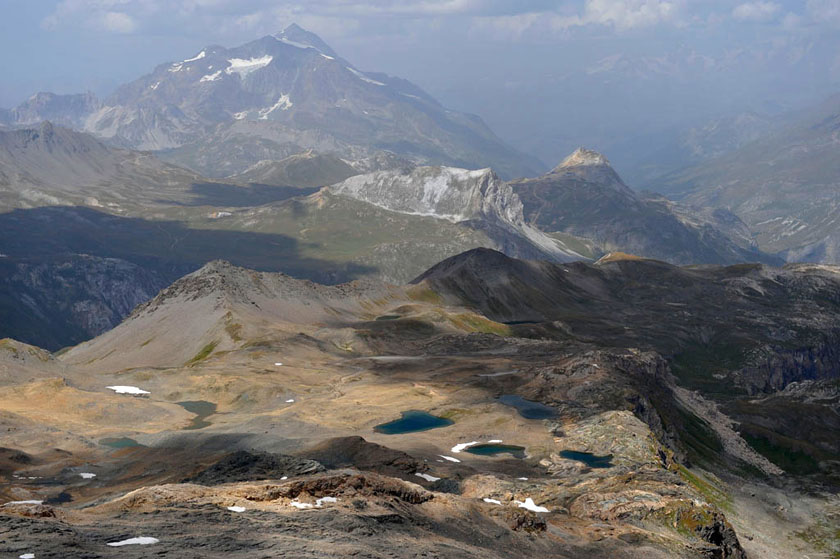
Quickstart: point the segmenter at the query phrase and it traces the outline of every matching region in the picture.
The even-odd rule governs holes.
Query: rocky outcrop
[[[751,364],[734,373],[736,381],[752,395],[766,394],[782,390],[792,383],[811,380],[823,380],[840,378],[840,333],[832,333],[820,341],[803,348],[791,349],[768,347],[761,351]]]
[[[330,188],[336,194],[363,201],[392,211],[413,215],[428,216],[456,223],[465,223],[484,232],[498,244],[497,248],[511,255],[528,258],[547,258],[564,262],[582,257],[526,223],[521,200],[509,185],[501,180],[491,169],[473,171],[448,167],[418,167],[410,170],[383,171],[352,177]]]
[[[0,327],[0,337],[9,336],[50,349],[55,349],[93,337],[115,327],[135,307],[151,298],[171,280],[162,274],[120,259],[79,255],[40,261],[11,261],[0,267],[0,285],[9,298],[0,301],[0,312],[3,317]]]
[[[323,472],[325,468],[318,462],[289,456],[262,452],[252,452],[240,450],[226,456],[211,466],[188,478],[183,481],[205,485],[214,485],[237,482],[277,479],[290,476],[311,474]]]

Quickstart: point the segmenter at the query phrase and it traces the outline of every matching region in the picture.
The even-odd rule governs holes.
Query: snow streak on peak
[[[273,58],[271,55],[266,55],[261,57],[248,59],[233,58],[228,60],[229,66],[225,71],[226,74],[238,73],[242,79],[243,78],[252,73],[265,67],[272,62]]]
[[[379,86],[385,86],[386,84],[372,79],[367,77],[366,75],[359,71],[353,68],[348,66],[347,69],[356,76],[363,81],[369,83]]]

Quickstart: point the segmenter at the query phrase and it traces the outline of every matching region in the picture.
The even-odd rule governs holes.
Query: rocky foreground
[[[56,356],[10,340],[0,347],[0,554],[16,557],[344,557],[781,558],[830,556],[838,551],[837,448],[838,364],[831,349],[840,297],[840,273],[825,267],[682,269],[651,261],[614,257],[593,265],[526,262],[481,249],[450,259],[403,288],[368,282],[328,287],[215,262],[173,284],[111,331]],[[390,434],[379,427],[414,409],[438,420],[434,428]]]

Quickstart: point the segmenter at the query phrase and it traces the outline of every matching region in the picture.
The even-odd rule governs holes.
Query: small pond
[[[117,438],[111,437],[99,439],[99,443],[103,445],[118,449],[134,447],[143,446],[135,440],[130,438],[125,437]]]
[[[183,429],[186,430],[194,430],[201,429],[212,424],[204,419],[216,413],[217,405],[214,403],[207,401],[184,401],[176,403],[190,412],[196,414],[196,417],[192,419],[192,423]]]
[[[525,459],[525,448],[521,446],[490,443],[470,446],[464,450],[465,452],[476,455],[489,456],[495,456],[501,454],[509,454],[516,458],[521,459]]]
[[[522,417],[529,419],[548,419],[556,417],[557,413],[555,409],[541,403],[528,400],[516,395],[504,395],[499,398],[499,402],[505,405],[514,407]]]
[[[444,427],[454,424],[452,420],[434,416],[426,412],[414,410],[409,410],[401,413],[400,419],[374,426],[374,430],[379,433],[391,435],[423,431]]]
[[[591,453],[567,450],[563,450],[558,454],[564,458],[581,462],[594,469],[603,469],[612,467],[613,465],[611,461],[613,457],[612,455],[598,456]]]

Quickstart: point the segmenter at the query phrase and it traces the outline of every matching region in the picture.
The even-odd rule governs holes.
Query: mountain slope
[[[419,167],[409,171],[382,171],[350,178],[330,188],[336,193],[404,214],[426,216],[455,223],[464,223],[488,234],[505,252],[525,257],[540,257],[558,260],[578,259],[582,256],[527,224],[523,215],[521,202],[513,190],[490,169],[472,171],[446,167]]]
[[[622,251],[681,264],[731,263],[747,261],[774,261],[757,251],[745,226],[734,217],[723,212],[696,211],[686,207],[680,207],[661,198],[645,197],[628,188],[603,156],[590,150],[579,149],[549,173],[536,178],[512,181],[511,185],[522,201],[526,218],[531,224],[549,233],[558,232],[591,239],[605,251]]]
[[[668,358],[673,374],[681,386],[719,403],[721,411],[739,423],[737,429],[749,442],[754,465],[770,473],[768,459],[783,469],[837,482],[836,457],[840,456],[836,435],[840,425],[836,415],[840,354],[835,350],[839,335],[835,317],[840,307],[840,268],[802,264],[777,269],[759,265],[723,267],[681,268],[657,261],[616,256],[591,265],[580,262],[567,264],[516,260],[494,251],[479,249],[445,260],[414,280],[417,287],[431,291],[449,305],[461,305],[527,335],[656,352]],[[718,455],[696,442],[690,451],[699,460],[716,460]],[[820,400],[825,408],[814,408],[816,400],[805,395],[811,390],[835,394]],[[801,454],[802,464],[787,460],[785,453]],[[664,419],[671,412],[657,408]]]
[[[163,162],[148,154],[107,146],[90,135],[44,122],[33,128],[0,131],[0,199],[6,207],[31,207],[45,205],[71,204],[98,207],[108,204],[111,211],[141,210],[162,203],[184,202],[193,198],[191,190],[195,183],[205,181],[199,175]]]
[[[140,362],[153,367],[176,366],[188,363],[198,355],[234,349],[244,339],[255,339],[263,333],[253,329],[264,325],[265,321],[306,324],[339,320],[343,314],[362,313],[366,300],[385,295],[389,289],[377,282],[360,282],[338,286],[326,286],[290,277],[280,273],[263,273],[237,268],[226,262],[214,261],[175,282],[152,299],[137,307],[123,323],[101,336],[72,348],[62,356],[62,362],[72,365],[93,365],[98,369],[120,368],[120,362]],[[118,356],[109,350],[114,347],[123,347]]]
[[[276,186],[313,187],[327,186],[344,180],[359,173],[355,169],[342,160],[334,156],[317,154],[310,150],[304,153],[293,155],[279,161],[265,160],[258,162],[241,173],[228,177],[228,179],[238,183],[252,183]]]
[[[123,86],[98,106],[92,102],[83,129],[120,146],[149,150],[179,149],[167,155],[171,161],[199,166],[203,154],[224,142],[248,145],[247,151],[255,151],[248,142],[261,141],[264,148],[281,155],[259,159],[277,159],[312,148],[322,153],[337,153],[344,157],[361,158],[386,150],[420,161],[474,168],[492,166],[505,176],[522,176],[541,169],[541,163],[508,147],[477,117],[448,110],[408,81],[379,74],[367,74],[340,57],[318,38],[294,25],[279,33],[230,49],[211,45],[185,60],[159,65],[153,72]],[[230,147],[222,152],[224,163],[213,157],[213,163],[195,168],[212,177],[224,166],[223,176],[241,172],[259,160],[247,160]],[[68,122],[79,119],[76,104],[59,114]],[[230,128],[239,131],[232,142]],[[18,109],[22,117],[32,112]]]
[[[837,178],[840,174],[840,161],[837,157],[837,137],[840,126],[840,97],[835,97],[798,116],[796,123],[713,161],[666,176],[655,186],[666,194],[694,203],[725,208],[739,216],[754,232],[760,247],[767,252],[776,253],[790,261],[840,262],[840,236],[836,222],[836,214],[840,204]]]

